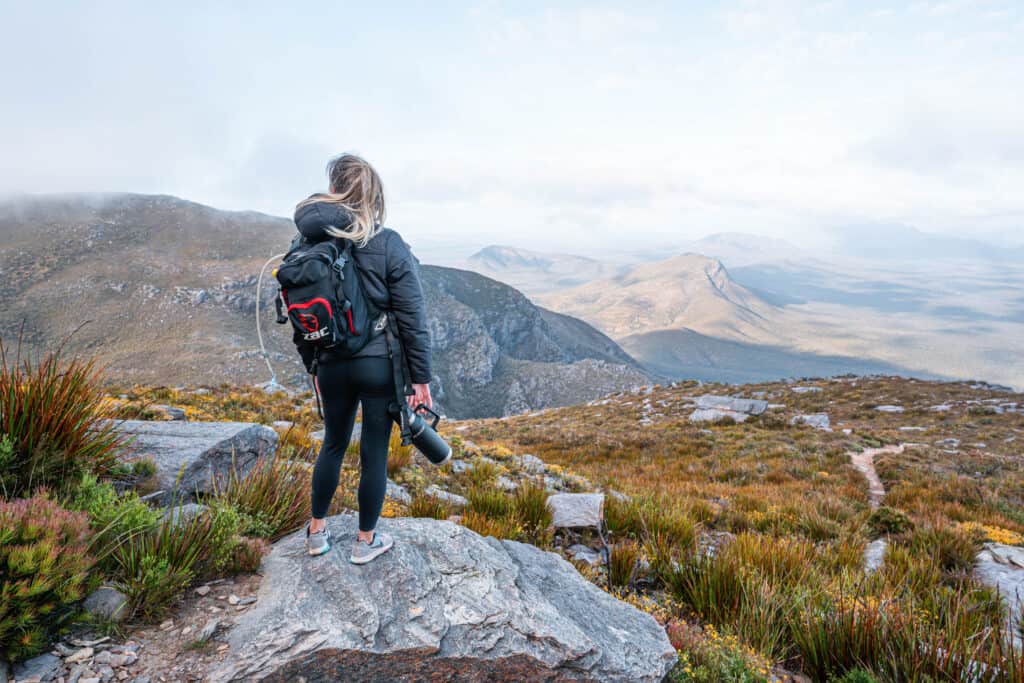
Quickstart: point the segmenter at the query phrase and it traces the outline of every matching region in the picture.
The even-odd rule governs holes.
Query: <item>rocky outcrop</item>
[[[163,500],[170,500],[176,491],[179,500],[187,500],[195,494],[209,492],[214,477],[225,477],[233,471],[245,475],[261,456],[271,457],[276,450],[278,435],[272,428],[252,423],[208,422],[157,422],[126,420],[118,423],[117,429],[131,438],[127,451],[130,459],[149,459],[156,465],[156,477],[159,487],[164,491]]]
[[[485,538],[450,522],[425,519],[391,519],[383,527],[395,537],[395,546],[387,555],[361,568],[348,564],[346,554],[337,549],[314,561],[303,554],[301,532],[279,541],[265,559],[257,606],[240,618],[228,637],[230,647],[221,665],[209,676],[211,681],[336,681],[456,681],[471,683],[500,680],[547,681],[660,682],[675,661],[675,653],[660,625],[650,616],[618,600],[583,579],[573,566],[558,556],[521,543]],[[345,549],[354,537],[355,519],[349,515],[329,519],[339,549]]]

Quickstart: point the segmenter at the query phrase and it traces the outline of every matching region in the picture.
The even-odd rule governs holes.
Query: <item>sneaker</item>
[[[382,532],[375,532],[372,542],[368,543],[358,540],[354,541],[350,558],[350,562],[358,565],[365,564],[385,553],[393,547],[394,542],[391,536]]]
[[[317,556],[322,555],[329,551],[331,547],[330,540],[330,531],[326,526],[321,532],[310,533],[310,526],[307,522],[306,529],[306,545],[307,551],[310,556]]]

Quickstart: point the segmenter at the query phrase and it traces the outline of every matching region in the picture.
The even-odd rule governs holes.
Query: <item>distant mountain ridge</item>
[[[504,245],[490,245],[471,255],[466,261],[466,267],[510,285],[529,295],[564,288],[623,271],[623,267],[587,257],[568,254],[546,253]]]
[[[256,272],[268,257],[285,249],[295,230],[290,220],[250,212],[226,212],[169,196],[117,194],[40,196],[0,204],[0,334],[10,344],[19,334],[30,349],[51,348],[81,325],[69,342],[70,351],[88,351],[109,366],[111,378],[119,382],[186,383],[257,382],[268,378],[258,351],[254,326]],[[570,403],[649,382],[651,377],[612,341],[582,321],[566,319],[538,308],[515,289],[472,272],[422,265],[423,284],[435,350],[435,390],[441,406],[455,417],[483,417]],[[298,388],[308,385],[286,328],[273,324],[273,282],[268,269],[261,298],[265,309],[262,323],[272,361],[285,381]]]

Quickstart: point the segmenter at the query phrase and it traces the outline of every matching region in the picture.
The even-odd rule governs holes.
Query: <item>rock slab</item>
[[[552,525],[557,528],[571,528],[600,527],[603,517],[604,493],[562,493],[549,496],[547,500],[547,505],[552,514]]]
[[[748,399],[714,395],[702,395],[696,399],[696,407],[701,410],[709,410],[716,409],[756,416],[764,413],[768,406],[768,401],[757,399]]]
[[[177,487],[179,501],[188,501],[196,492],[205,493],[210,491],[213,477],[226,477],[233,469],[241,475],[247,474],[260,456],[271,457],[277,448],[278,434],[268,426],[251,423],[213,422],[159,422],[126,420],[118,423],[118,429],[133,438],[127,449],[131,458],[152,460],[156,466],[158,486],[165,491],[163,501],[169,501]]]
[[[983,583],[998,590],[1008,607],[1008,631],[1012,634],[1016,644],[1021,645],[1020,630],[1024,605],[1024,547],[988,542],[976,557],[975,575]]]
[[[304,554],[302,532],[283,538],[264,559],[258,605],[240,618],[227,637],[230,647],[220,666],[210,676],[211,681],[322,681],[447,681],[467,683],[501,680],[534,681],[585,681],[654,683],[662,680],[677,659],[663,629],[652,617],[620,601],[583,579],[572,565],[559,556],[526,544],[483,537],[451,522],[426,519],[384,519],[384,529],[396,538],[393,550],[365,566],[352,566],[338,549],[312,560]],[[339,548],[347,548],[355,534],[355,516],[343,515],[328,519]]]

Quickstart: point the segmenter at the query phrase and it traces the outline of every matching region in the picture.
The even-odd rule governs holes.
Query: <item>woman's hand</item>
[[[406,397],[409,406],[414,409],[421,404],[425,404],[428,408],[432,408],[432,400],[430,392],[429,384],[411,384],[415,394]]]

